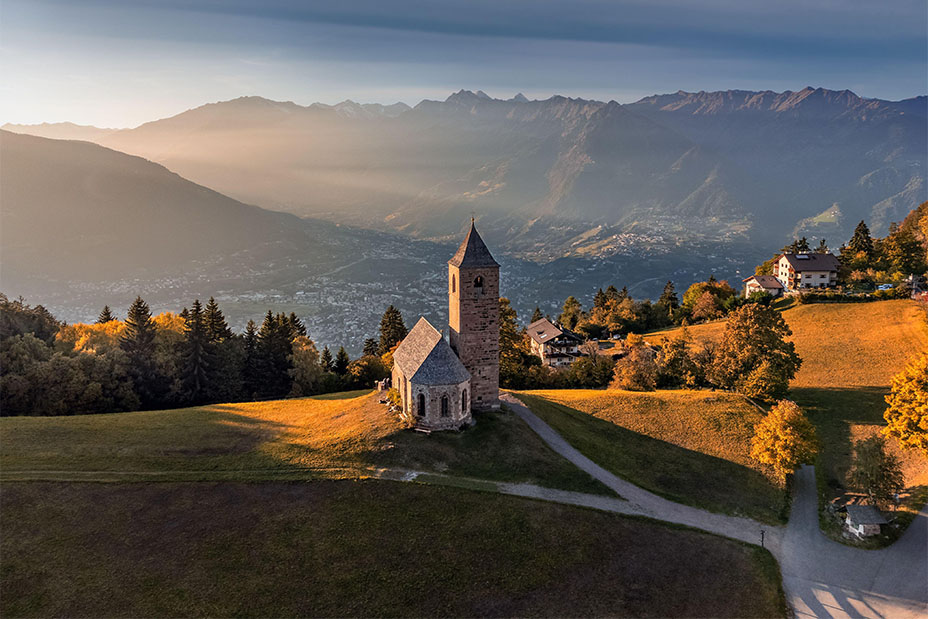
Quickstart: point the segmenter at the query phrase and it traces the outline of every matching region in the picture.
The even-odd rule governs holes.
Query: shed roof
[[[783,287],[780,281],[775,277],[771,275],[754,275],[743,280],[743,282],[747,282],[753,279],[763,288],[772,289],[782,289]]]
[[[486,245],[476,230],[474,221],[472,218],[472,224],[465,238],[454,255],[449,261],[449,265],[461,268],[486,267],[499,267],[499,265],[492,256]]]
[[[887,524],[887,521],[874,506],[868,505],[847,505],[848,520],[856,524]]]
[[[425,318],[421,318],[396,349],[393,356],[394,362],[411,383],[426,385],[450,385],[459,384],[470,379],[470,374],[438,330],[433,327]]]
[[[793,269],[798,272],[803,271],[837,271],[840,265],[838,258],[830,253],[803,253],[799,254],[783,253],[780,258],[785,258]]]

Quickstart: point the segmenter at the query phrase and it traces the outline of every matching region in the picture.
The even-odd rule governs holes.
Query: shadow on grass
[[[788,507],[785,493],[760,472],[727,460],[688,449],[644,435],[578,410],[534,396],[520,393],[519,397],[539,416],[582,453],[611,472],[641,487],[671,500],[718,512],[748,516],[764,522],[775,524],[785,522]]]
[[[884,387],[823,388],[791,388],[790,396],[806,413],[808,417],[815,425],[822,448],[818,460],[819,476],[833,494],[845,485],[845,475],[852,461],[851,426],[861,424],[882,424],[886,405],[884,397],[890,391]],[[826,489],[819,487],[820,493]]]
[[[368,464],[430,471],[472,478],[519,483],[534,483],[548,487],[604,495],[615,495],[611,490],[554,452],[520,419],[511,413],[500,411],[475,413],[475,425],[458,432],[437,432],[428,435],[410,430],[401,430],[386,437],[383,444],[386,448],[369,451],[361,455],[361,460]]]

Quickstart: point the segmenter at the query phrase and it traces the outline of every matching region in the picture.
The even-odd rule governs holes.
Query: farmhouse
[[[531,351],[540,358],[544,366],[558,367],[570,365],[583,354],[578,349],[583,339],[578,335],[553,323],[544,318],[529,325],[527,331],[530,338]]]
[[[413,420],[417,428],[428,430],[456,429],[472,421],[472,411],[499,409],[499,266],[477,232],[472,218],[472,225],[464,240],[448,264],[449,340],[422,317],[395,351],[392,384],[400,393],[403,414]]]
[[[846,509],[847,511],[846,527],[853,533],[861,537],[865,537],[877,535],[881,532],[881,525],[888,523],[876,508],[870,505],[848,505]]]
[[[775,297],[782,295],[784,288],[778,279],[771,275],[755,275],[743,280],[744,286],[744,294],[745,298],[756,292],[763,291]]]
[[[835,287],[837,280],[837,274],[840,264],[836,256],[830,253],[801,253],[797,254],[785,253],[780,255],[774,267],[774,276],[787,291],[811,288],[824,288]]]

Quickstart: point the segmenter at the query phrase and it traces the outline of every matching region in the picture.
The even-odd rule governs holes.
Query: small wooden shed
[[[847,518],[845,523],[849,531],[861,537],[867,537],[880,534],[882,525],[889,523],[874,506],[868,505],[847,505]]]

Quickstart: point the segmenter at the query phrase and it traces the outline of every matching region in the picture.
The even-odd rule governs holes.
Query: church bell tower
[[[472,218],[472,224],[466,237],[449,263],[449,343],[471,375],[471,405],[474,410],[494,410],[499,408],[499,266],[477,232]]]

